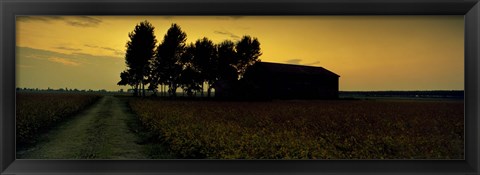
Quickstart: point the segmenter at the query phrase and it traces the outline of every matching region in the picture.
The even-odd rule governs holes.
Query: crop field
[[[183,158],[232,159],[464,159],[464,101],[458,101],[366,100],[310,101],[237,102],[195,101],[168,101],[152,99],[132,99],[129,103],[132,110],[136,113],[144,127],[153,132],[158,140],[167,144],[170,151]]]
[[[100,97],[99,95],[85,94],[72,94],[50,93],[16,93],[16,132],[17,144],[34,143],[38,134],[50,129],[54,125],[63,120],[84,109],[89,105],[95,102]]]

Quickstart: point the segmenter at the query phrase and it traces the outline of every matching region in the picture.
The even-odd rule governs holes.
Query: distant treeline
[[[73,93],[78,92],[99,92],[104,93],[108,92],[108,91],[104,89],[97,90],[87,89],[89,90],[84,89],[80,89],[72,88],[71,89],[67,88],[51,89],[53,88],[42,89],[36,88],[23,88],[17,87],[16,90],[18,92],[75,92]]]
[[[432,90],[430,91],[340,91],[339,94],[342,97],[405,97],[426,98],[464,98],[464,91],[462,90]]]

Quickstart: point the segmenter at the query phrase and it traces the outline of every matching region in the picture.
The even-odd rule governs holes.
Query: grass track
[[[166,149],[158,149],[162,146],[146,143],[141,145],[142,139],[129,128],[131,122],[135,122],[135,118],[128,108],[126,101],[128,99],[121,99],[111,96],[104,96],[98,102],[68,121],[59,126],[54,128],[49,132],[41,137],[39,143],[29,148],[17,151],[17,158],[20,159],[146,159],[151,157],[149,155],[153,147],[161,151]],[[156,153],[157,157],[170,158],[167,156],[157,156],[168,153]]]

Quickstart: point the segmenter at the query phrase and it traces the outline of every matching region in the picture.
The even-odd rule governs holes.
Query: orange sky
[[[147,20],[154,25],[156,38],[160,41],[172,23],[177,23],[187,33],[187,42],[192,42],[205,36],[218,43],[226,39],[237,40],[244,34],[259,38],[263,55],[259,58],[263,61],[319,66],[340,74],[340,91],[371,90],[464,90],[464,16],[303,16],[232,16],[134,16],[25,16],[17,18],[16,60],[17,64],[17,86],[32,88],[56,88],[101,89],[113,90],[126,89],[130,87],[115,85],[120,80],[119,73],[126,68],[124,59],[125,45],[128,40],[128,35],[140,21]]]

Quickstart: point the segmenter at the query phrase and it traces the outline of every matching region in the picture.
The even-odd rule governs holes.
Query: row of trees
[[[121,79],[118,85],[129,85],[133,87],[135,96],[141,95],[145,97],[145,87],[153,91],[155,95],[160,87],[161,93],[165,92],[172,96],[176,96],[176,90],[181,87],[188,96],[193,96],[199,92],[203,95],[204,84],[206,84],[208,97],[211,97],[211,92],[217,82],[230,82],[239,81],[247,68],[259,60],[258,57],[262,54],[260,50],[260,44],[257,38],[253,38],[249,36],[244,36],[237,42],[226,40],[218,44],[213,43],[211,40],[205,37],[197,40],[193,43],[186,44],[187,36],[177,24],[172,24],[165,35],[162,41],[156,46],[157,41],[154,32],[154,26],[146,20],[136,25],[135,29],[129,33],[130,40],[126,45],[127,48],[125,58],[127,69],[120,74]]]

